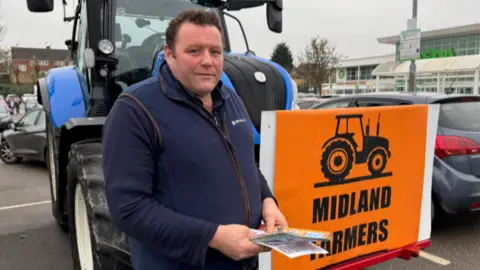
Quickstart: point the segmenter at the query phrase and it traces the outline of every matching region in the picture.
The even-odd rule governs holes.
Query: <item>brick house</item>
[[[45,48],[35,48],[15,47],[11,47],[11,66],[10,83],[29,84],[35,82],[38,77],[42,77],[49,69],[56,67],[65,66],[74,64],[70,57],[70,53],[68,50],[56,49],[52,49],[48,46]]]

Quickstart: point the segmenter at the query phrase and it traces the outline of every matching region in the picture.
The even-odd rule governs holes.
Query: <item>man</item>
[[[170,23],[166,31],[166,42],[164,49],[166,61],[161,65],[158,76],[150,78],[131,87],[117,99],[104,126],[103,145],[103,166],[107,199],[112,218],[116,225],[130,236],[131,260],[135,268],[140,270],[161,269],[255,269],[258,254],[266,250],[248,240],[253,236],[250,228],[258,228],[263,218],[270,233],[275,225],[287,225],[286,220],[278,208],[265,180],[256,166],[254,158],[254,145],[249,118],[241,99],[230,89],[221,84],[220,77],[223,70],[223,47],[219,20],[214,13],[197,10],[189,10],[181,13]],[[247,119],[233,125],[232,120]]]

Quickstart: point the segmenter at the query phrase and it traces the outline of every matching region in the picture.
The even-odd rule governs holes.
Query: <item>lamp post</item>
[[[410,65],[409,74],[409,84],[408,88],[409,92],[414,92],[416,89],[415,84],[416,86],[415,81],[416,65],[415,60],[412,60]],[[415,23],[414,24],[416,25],[412,25],[412,29],[417,27],[416,23],[417,15],[417,0],[413,0],[413,10],[412,19],[413,19]]]

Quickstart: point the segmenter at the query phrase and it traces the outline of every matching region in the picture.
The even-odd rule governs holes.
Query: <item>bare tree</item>
[[[3,71],[5,68],[5,71],[9,71],[10,65],[8,56],[9,52],[5,45],[4,47],[3,41],[5,37],[6,33],[6,26],[1,22],[2,17],[0,13],[0,71]],[[0,11],[1,10],[2,0],[0,0]]]
[[[0,15],[0,56],[3,56],[3,53],[5,53],[5,49],[3,47],[3,42],[6,32],[6,26],[1,22],[2,16],[1,12]],[[2,1],[4,0],[0,0],[0,9],[1,11]]]
[[[320,89],[321,89],[323,83],[328,82],[328,78],[334,73],[340,59],[341,55],[337,53],[335,46],[330,44],[329,40],[324,38],[313,37],[308,45],[305,46],[304,52],[300,53],[298,57],[299,65],[297,69],[298,74],[304,78],[307,85]]]

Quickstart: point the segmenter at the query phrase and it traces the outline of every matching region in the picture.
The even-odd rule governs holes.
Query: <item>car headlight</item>
[[[301,108],[297,105],[298,91],[298,87],[296,83],[292,78],[291,80],[293,91],[293,95],[292,102],[293,102],[292,106],[292,110],[298,110]]]

